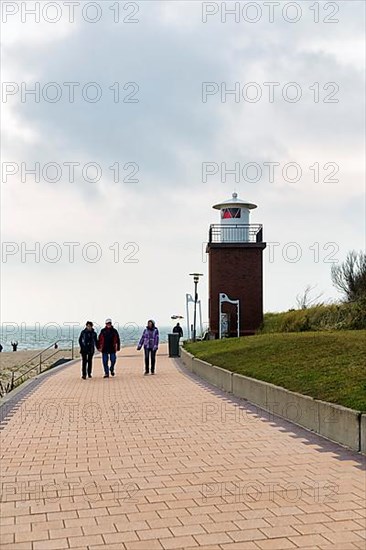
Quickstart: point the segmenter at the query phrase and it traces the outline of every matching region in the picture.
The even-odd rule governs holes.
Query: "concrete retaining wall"
[[[186,368],[220,389],[232,393],[232,373],[224,369],[212,365],[204,361],[197,359],[183,348],[182,348],[180,358]]]
[[[361,452],[365,453],[366,455],[366,414],[362,414],[361,416],[360,423],[360,442]]]
[[[229,393],[233,393],[233,373],[219,367],[213,366],[214,371],[215,385],[221,389]]]
[[[251,402],[264,408],[266,408],[267,398],[266,399],[267,385],[265,382],[255,380],[251,378],[237,374],[233,374],[233,393],[235,396],[243,398]]]
[[[186,368],[192,372],[192,361],[194,358],[194,356],[188,352],[182,347],[181,346],[180,353],[180,358]]]
[[[187,368],[211,384],[248,401],[271,413],[312,431],[324,437],[357,451],[366,452],[366,414],[337,405],[314,399],[308,396],[302,395],[268,383],[231,372],[198,359],[182,349],[182,360]]]
[[[348,447],[358,451],[360,450],[360,430],[361,412],[343,407],[342,406],[321,401],[317,401],[319,413],[319,433],[329,439],[339,442]]]
[[[279,416],[313,431],[319,432],[319,426],[318,407],[316,401],[310,397],[295,393],[278,386],[237,374],[233,375],[233,392],[235,396],[245,399],[259,406],[270,413],[275,416]]]
[[[265,408],[273,414],[284,418],[292,422],[320,434],[319,427],[319,413],[317,401],[310,397],[297,393],[288,390],[271,384],[266,384],[267,388],[267,403]]]
[[[192,362],[192,369],[194,373],[201,377],[215,386],[228,392],[232,393],[233,389],[232,384],[232,376],[233,376],[231,372],[198,359],[194,358]]]

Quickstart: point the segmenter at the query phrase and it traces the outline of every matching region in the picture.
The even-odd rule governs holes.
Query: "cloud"
[[[207,287],[207,263],[203,251],[209,224],[219,222],[211,205],[231,194],[234,186],[242,197],[258,204],[251,221],[263,223],[267,241],[298,242],[303,251],[299,263],[286,262],[281,256],[271,264],[266,250],[265,309],[290,308],[302,286],[321,280],[326,292],[332,295],[328,263],[314,261],[313,243],[318,242],[323,259],[329,250],[322,250],[329,241],[338,243],[337,259],[345,256],[347,249],[362,247],[363,154],[364,79],[361,71],[362,57],[358,52],[363,37],[364,7],[358,2],[340,2],[339,25],[314,24],[309,10],[298,24],[290,24],[281,19],[272,24],[263,20],[256,24],[228,22],[222,25],[219,16],[203,24],[200,2],[145,2],[140,4],[139,24],[112,24],[111,13],[105,10],[101,21],[93,25],[79,19],[74,24],[12,24],[5,34],[6,81],[40,83],[41,91],[48,82],[58,82],[63,96],[57,103],[28,100],[23,104],[17,94],[2,106],[8,131],[2,150],[3,161],[23,163],[28,167],[54,162],[63,168],[59,182],[20,180],[21,171],[1,186],[4,207],[3,240],[32,243],[97,242],[103,250],[103,259],[94,265],[81,257],[71,265],[64,256],[58,263],[11,260],[3,267],[8,289],[3,309],[7,318],[33,320],[72,316],[82,320],[90,307],[95,318],[105,315],[106,301],[98,299],[100,288],[108,287],[115,310],[109,314],[142,323],[151,314],[167,323],[172,312],[184,310],[184,294],[192,289],[188,273],[196,269],[206,274],[200,288],[203,296]],[[229,176],[224,184],[218,175],[202,183],[202,162],[218,163],[277,162],[299,162],[304,172],[300,182],[292,183],[279,176],[272,184],[265,176],[258,183],[238,182]],[[226,83],[227,87],[254,81],[262,85],[263,99],[256,103],[232,101],[232,95],[222,104],[219,93],[202,103],[202,82]],[[112,85],[119,81],[124,96],[134,88],[123,90],[124,83],[137,82],[139,103],[114,103]],[[138,263],[114,262],[111,246],[118,241],[124,258],[132,249],[122,249],[127,243],[138,243]],[[98,103],[87,102],[80,96],[84,84],[96,81],[104,94]],[[294,104],[281,98],[284,83],[297,82],[302,88],[302,100]],[[103,174],[97,182],[86,181],[81,169],[91,162],[99,163]],[[326,162],[339,164],[339,183],[324,183]],[[280,82],[279,99],[270,104],[266,99],[264,82]],[[333,89],[323,90],[324,83],[337,82],[339,103],[325,103],[321,100]],[[130,172],[125,163],[138,163],[137,183],[122,181]],[[79,82],[74,103],[68,102],[66,82]],[[64,162],[78,162],[74,182],[70,182]],[[110,166],[119,161],[122,179],[116,184]],[[318,161],[323,181],[315,182],[311,168]],[[309,87],[319,81],[320,103],[314,103],[314,91]],[[19,288],[32,290],[19,295]]]

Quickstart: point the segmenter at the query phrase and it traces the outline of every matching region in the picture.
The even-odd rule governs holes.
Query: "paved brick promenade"
[[[76,549],[140,550],[199,549],[221,550],[314,549],[330,550],[365,549],[365,461],[358,455],[283,421],[279,421],[216,390],[188,374],[166,355],[164,345],[159,351],[156,376],[142,377],[142,354],[128,348],[120,353],[116,378],[103,379],[100,358],[95,359],[93,380],[81,381],[79,363],[65,366],[47,376],[27,394],[20,394],[14,410],[5,409],[7,416],[2,424],[1,438],[2,508],[1,549],[29,550]]]

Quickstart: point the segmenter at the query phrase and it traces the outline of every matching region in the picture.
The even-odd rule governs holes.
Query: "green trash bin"
[[[179,338],[179,334],[175,333],[172,333],[168,334],[168,345],[169,357],[180,357]]]

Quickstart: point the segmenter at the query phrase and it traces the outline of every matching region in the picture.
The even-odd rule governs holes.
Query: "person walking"
[[[144,375],[149,375],[149,368],[150,356],[151,358],[151,374],[154,375],[155,374],[156,354],[159,344],[159,331],[155,324],[154,320],[150,319],[148,322],[146,327],[143,332],[136,350],[141,350],[142,346],[144,348],[145,370]]]
[[[93,356],[98,343],[97,340],[97,335],[93,327],[93,323],[87,320],[85,329],[81,331],[79,338],[80,353],[82,357],[82,379],[92,378],[92,366]],[[59,348],[58,347],[57,342],[55,345],[55,349]]]
[[[179,338],[183,337],[183,331],[182,327],[181,327],[179,322],[177,322],[177,323],[173,329],[173,331],[171,332],[178,334]]]
[[[98,338],[98,348],[102,355],[102,359],[104,370],[104,378],[109,378],[109,373],[113,376],[115,376],[116,352],[120,350],[120,339],[118,331],[112,326],[112,321],[109,317],[105,322],[105,327],[101,331]],[[110,368],[109,365],[109,358],[110,360]]]

